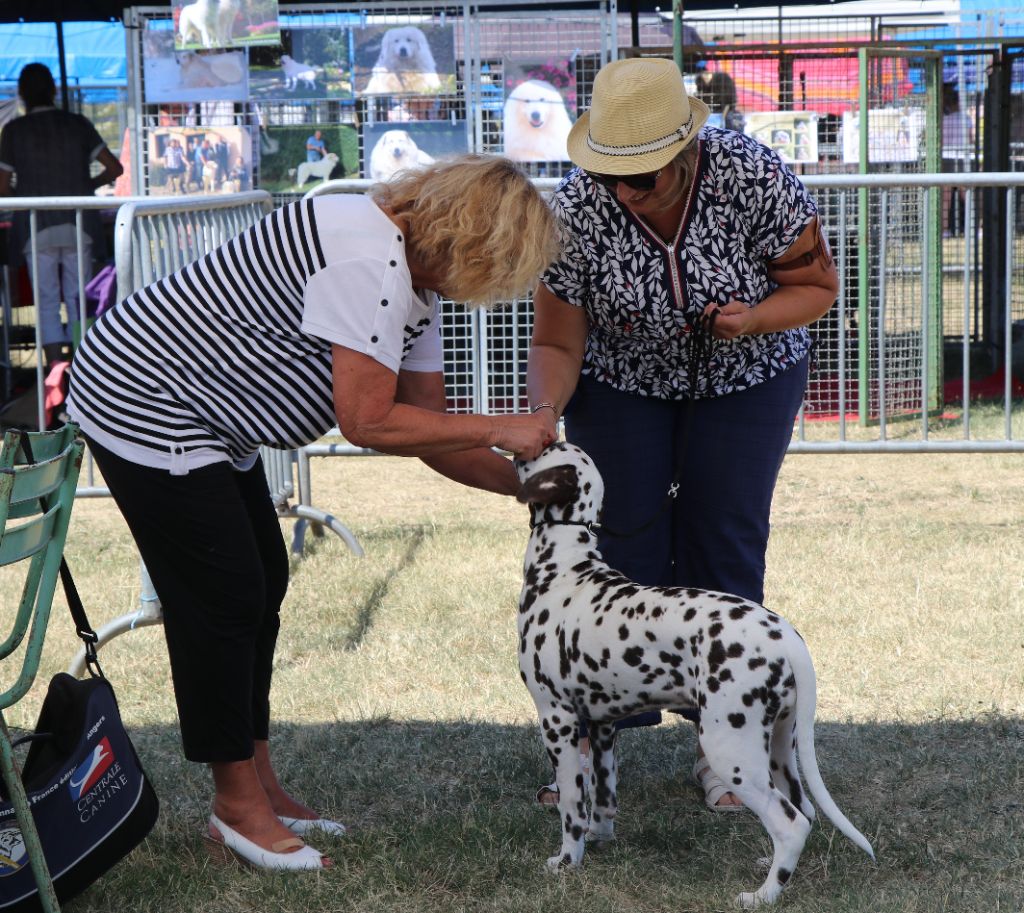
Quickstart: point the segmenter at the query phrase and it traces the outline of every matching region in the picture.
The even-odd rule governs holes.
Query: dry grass
[[[714,911],[731,909],[732,895],[757,883],[753,860],[767,851],[765,833],[751,816],[719,817],[706,813],[687,777],[694,746],[692,727],[673,723],[623,736],[620,840],[574,875],[552,879],[541,872],[557,841],[557,820],[532,804],[532,792],[547,774],[530,700],[515,663],[515,608],[526,529],[526,510],[506,499],[459,489],[410,459],[368,458],[315,461],[314,500],[352,525],[368,554],[354,559],[334,536],[314,541],[293,573],[275,679],[276,753],[285,782],[318,807],[356,826],[349,840],[325,843],[338,865],[321,877],[266,876],[208,865],[198,837],[210,794],[205,771],[182,763],[160,628],[137,631],[105,648],[102,658],[164,805],[156,830],[141,848],[72,906],[80,911],[418,911]],[[819,675],[818,755],[824,775],[842,809],[873,839],[880,863],[874,867],[827,824],[817,825],[783,905],[791,911],[1021,912],[1024,898],[1024,542],[1018,530],[1024,506],[1019,455],[823,456],[791,456],[780,479],[769,560],[768,603],[794,621],[811,645]],[[106,500],[78,503],[68,550],[95,625],[135,606],[137,562],[123,523]],[[68,663],[75,642],[62,604],[56,605],[41,680]],[[41,682],[12,717],[23,726],[32,722],[44,686]]]

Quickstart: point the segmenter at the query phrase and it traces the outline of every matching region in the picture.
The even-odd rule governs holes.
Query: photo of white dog
[[[217,162],[212,161],[208,161],[202,167],[202,192],[209,194],[217,192],[219,169]]]
[[[289,175],[294,172],[296,189],[301,189],[311,177],[318,177],[321,181],[329,179],[332,172],[339,162],[339,156],[335,153],[329,152],[318,161],[314,162],[302,162],[294,169],[289,169]]]
[[[554,86],[546,81],[531,79],[518,84],[509,94],[504,104],[504,154],[515,161],[534,162],[564,161],[568,159],[566,141],[572,125],[563,97]]]
[[[434,157],[420,149],[412,137],[406,130],[386,130],[374,146],[370,154],[370,178],[377,181],[387,181],[398,171],[435,161]]]
[[[234,21],[239,11],[239,0],[196,0],[181,7],[178,24],[179,47],[184,48],[191,41],[196,41],[206,48],[227,47],[231,46]]]
[[[309,64],[296,62],[290,55],[282,54],[280,58],[281,67],[285,78],[285,90],[294,92],[298,88],[300,83],[308,90],[315,91],[316,87],[317,69]]]
[[[441,91],[442,83],[437,71],[437,66],[426,35],[420,28],[413,26],[389,28],[382,36],[380,52],[373,66],[370,79],[363,91],[364,94],[435,94]]]

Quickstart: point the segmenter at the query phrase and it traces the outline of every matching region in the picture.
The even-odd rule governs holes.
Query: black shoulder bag
[[[158,799],[122,722],[112,686],[103,675],[96,652],[97,635],[91,627],[66,562],[62,559],[60,574],[76,629],[85,646],[89,676],[81,680],[62,672],[52,677],[34,732],[13,743],[31,742],[21,773],[58,899],[61,903],[81,893],[138,845],[152,829],[159,811]],[[0,794],[0,912],[11,913],[40,910],[38,891],[12,804],[7,796]],[[22,444],[30,461],[33,457],[26,437]]]

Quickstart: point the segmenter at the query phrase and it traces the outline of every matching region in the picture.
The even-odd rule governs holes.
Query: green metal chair
[[[26,694],[36,677],[65,543],[84,447],[76,425],[67,425],[54,432],[7,432],[0,447],[0,568],[25,561],[27,567],[22,595],[10,632],[0,645],[0,673],[14,668],[19,658],[10,659],[20,646],[20,668],[12,685],[0,693],[0,770],[6,794],[10,797],[29,861],[39,890],[39,898],[45,913],[58,913],[59,907],[16,760],[3,711],[16,703]],[[22,445],[24,435],[29,438],[33,462],[26,461]]]

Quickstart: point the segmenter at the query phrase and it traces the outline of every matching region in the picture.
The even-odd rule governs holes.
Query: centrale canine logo
[[[107,737],[104,737],[89,756],[74,772],[69,781],[69,787],[73,800],[77,801],[97,782],[114,761],[114,755]]]
[[[26,848],[20,829],[16,827],[8,827],[0,831],[0,877],[10,876],[22,869],[25,864]]]

